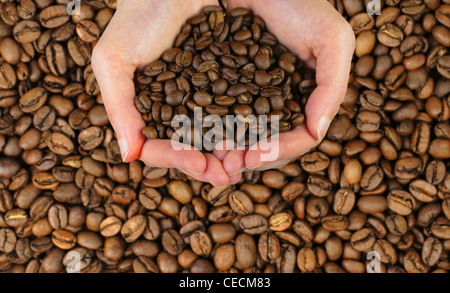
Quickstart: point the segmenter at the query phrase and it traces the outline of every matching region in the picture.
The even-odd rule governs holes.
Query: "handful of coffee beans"
[[[272,135],[271,128],[277,132],[285,132],[304,122],[304,116],[301,111],[315,84],[313,71],[303,68],[302,62],[284,46],[277,41],[276,37],[267,30],[263,19],[252,14],[250,10],[245,8],[235,8],[228,14],[218,6],[209,6],[196,16],[188,20],[175,40],[174,47],[166,50],[159,59],[147,65],[142,72],[136,74],[136,95],[135,103],[144,120],[148,122],[142,133],[148,138],[171,138],[180,127],[173,127],[172,122],[182,115],[189,118],[190,127],[180,130],[176,139],[185,137],[188,144],[194,144],[195,139],[202,140],[204,135],[214,127],[200,125],[194,128],[194,121],[201,123],[205,116],[212,115],[219,119],[223,126],[213,131],[213,144],[230,137],[227,130],[237,131],[232,123],[243,123],[247,133],[239,133],[233,136],[236,143],[249,146],[249,133]],[[226,121],[226,115],[233,115],[238,121],[232,120]],[[275,118],[277,122],[277,129],[269,127]],[[263,115],[265,116],[264,124],[257,119]],[[200,111],[198,115],[193,115],[196,108]]]
[[[115,0],[81,1],[80,14],[66,15],[68,0],[2,0],[0,8],[0,272],[38,272],[45,273],[76,272],[93,273],[248,272],[252,273],[335,272],[361,273],[369,271],[421,273],[450,272],[450,152],[449,5],[449,0],[382,0],[380,15],[368,15],[364,0],[329,0],[351,25],[356,37],[356,47],[346,97],[325,138],[318,146],[280,169],[263,171],[246,171],[238,184],[220,188],[193,179],[176,169],[154,168],[137,161],[122,163],[118,143],[105,111],[100,91],[90,65],[91,51],[115,12]],[[216,6],[209,6],[183,26],[174,46],[136,75],[136,105],[148,123],[145,133],[149,138],[170,138],[178,129],[169,122],[175,114],[184,114],[195,121],[195,106],[204,107],[203,115],[214,113],[218,116],[241,114],[246,123],[251,114],[279,118],[280,132],[291,129],[303,121],[301,110],[315,85],[313,71],[309,70],[268,32],[261,18],[242,8],[224,12]]]

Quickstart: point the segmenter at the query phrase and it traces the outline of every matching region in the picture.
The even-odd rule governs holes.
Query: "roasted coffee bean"
[[[245,192],[239,191],[233,191],[228,197],[228,201],[230,206],[232,210],[238,214],[243,215],[252,214],[254,210],[254,205],[250,198]]]
[[[342,215],[327,215],[321,219],[322,226],[325,230],[330,231],[341,231],[347,228],[349,224],[348,218]]]
[[[312,248],[305,247],[301,249],[300,249],[297,255],[297,264],[299,269],[303,272],[311,272],[315,269],[316,265],[316,256]]]
[[[350,241],[354,249],[358,251],[365,251],[369,249],[374,245],[376,240],[375,237],[374,233],[368,228],[364,228],[352,234]]]
[[[257,257],[257,245],[254,240],[250,235],[245,233],[241,233],[236,237],[235,241],[235,245],[236,259],[240,266],[244,269],[252,267],[256,263]]]
[[[54,230],[51,237],[53,244],[57,247],[64,250],[68,250],[72,248],[76,245],[76,239],[75,235],[71,232],[66,230]]]
[[[29,91],[19,99],[19,103],[22,111],[27,112],[25,113],[33,112],[37,110],[44,105],[47,100],[47,93],[45,89],[40,87],[37,87]]]
[[[145,229],[146,225],[146,218],[141,215],[137,215],[127,220],[123,225],[120,230],[121,234],[126,242],[133,242],[141,236]]]
[[[405,269],[408,273],[424,273],[428,272],[428,267],[425,265],[417,252],[413,250],[410,251],[405,254],[403,262]]]
[[[334,196],[334,202],[333,209],[337,214],[346,215],[350,213],[354,206],[356,197],[355,198],[355,193],[350,189],[344,188],[346,189],[342,189],[338,190]]]
[[[16,243],[17,240],[16,235],[13,230],[7,228],[4,228],[0,229],[0,250],[5,253],[9,253],[13,251],[15,247]]]
[[[410,214],[413,210],[415,208],[416,202],[413,196],[407,192],[402,190],[393,190],[388,194],[387,199],[389,209],[401,215],[405,216]]]
[[[100,234],[105,237],[110,237],[115,235],[119,233],[121,229],[122,223],[122,221],[118,218],[114,216],[110,216],[110,217],[104,219],[100,224]]]
[[[262,216],[257,214],[255,214],[251,215],[243,216],[239,222],[239,226],[244,232],[252,235],[256,234],[260,234],[265,231],[268,227],[268,223],[267,219]]]

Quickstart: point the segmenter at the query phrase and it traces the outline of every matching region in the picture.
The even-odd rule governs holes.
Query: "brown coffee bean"
[[[434,157],[438,159],[449,159],[450,141],[449,139],[438,138],[431,141],[428,152]]]
[[[364,172],[361,178],[360,185],[363,189],[368,190],[373,190],[379,186],[381,184],[384,177],[384,173],[380,167],[376,165],[372,165],[367,168]]]
[[[340,215],[327,215],[321,219],[322,226],[325,230],[330,231],[336,232],[337,231],[341,231],[347,228],[349,224],[348,218],[346,216]]]
[[[344,166],[343,175],[348,183],[351,184],[355,184],[360,182],[362,174],[362,167],[359,161],[354,159],[350,159]]]
[[[257,260],[257,246],[253,237],[245,233],[241,233],[236,237],[235,241],[235,245],[236,259],[242,269],[249,268],[255,264]]]
[[[190,242],[191,248],[193,252],[200,256],[207,256],[211,253],[213,246],[212,248],[212,243],[211,239],[207,233],[203,231],[200,230],[196,230],[190,237]]]
[[[71,232],[66,230],[54,230],[51,237],[53,244],[57,247],[64,250],[68,250],[72,248],[76,245],[76,239],[75,235]]]
[[[17,240],[16,235],[13,230],[7,228],[3,228],[1,229],[0,230],[0,250],[5,253],[9,253],[13,251],[15,247]]]
[[[409,273],[424,273],[428,272],[428,267],[424,264],[419,255],[416,251],[412,250],[408,252],[407,252],[405,256],[403,261],[405,270]]]
[[[243,215],[252,214],[254,210],[254,206],[250,198],[245,192],[239,191],[233,191],[228,197],[228,201],[230,206],[232,210],[238,214]]]
[[[29,91],[19,99],[21,110],[27,113],[29,112],[33,112],[37,110],[42,106],[44,105],[47,100],[47,93],[45,89],[40,87],[37,87]]]
[[[265,171],[262,176],[262,182],[267,186],[270,188],[278,189],[282,189],[285,185],[287,183],[287,179],[285,175],[282,172],[273,170],[271,171]]]
[[[63,134],[56,132],[55,132],[50,135],[48,142],[48,146],[51,151],[59,155],[67,156],[68,155],[73,151],[74,147],[73,143],[68,137]]]
[[[437,190],[435,186],[431,184],[424,180],[419,179],[411,182],[409,186],[409,190],[414,197],[419,201],[426,202],[430,202],[434,200],[434,196],[437,194]]]
[[[403,32],[396,26],[390,23],[386,23],[379,28],[377,36],[379,42],[389,47],[398,47],[401,43],[403,40]]]
[[[352,234],[351,239],[351,243],[354,249],[358,251],[365,251],[371,248],[374,244],[376,240],[375,237],[374,233],[368,228],[364,228]]]
[[[80,39],[82,41],[86,43],[92,43],[98,40],[100,35],[100,33],[98,25],[94,22],[87,20],[80,20],[76,25],[76,31],[77,35]]]
[[[178,232],[172,229],[167,229],[169,230],[164,231],[161,239],[162,245],[165,251],[172,255],[178,255],[182,252],[184,247],[182,238]]]
[[[334,202],[333,209],[337,214],[346,215],[350,213],[355,203],[355,193],[350,189],[339,189],[334,196]]]
[[[116,186],[112,192],[112,199],[117,203],[126,205],[130,203],[131,201],[136,199],[136,193],[130,187],[124,186]]]
[[[380,261],[387,264],[396,264],[398,259],[397,252],[392,244],[384,239],[378,239],[373,246],[374,251],[378,252],[380,255]]]
[[[13,29],[13,34],[16,41],[20,43],[30,43],[37,40],[41,35],[40,25],[36,22],[31,20],[23,20],[15,25]]]
[[[303,183],[297,182],[288,182],[283,188],[281,192],[281,195],[285,201],[292,201],[302,194],[305,189],[305,185]]]
[[[367,214],[376,214],[385,211],[388,207],[388,202],[387,202],[385,197],[384,196],[372,195],[368,195],[366,196],[360,197],[357,203],[357,205],[360,211]]]
[[[139,195],[139,200],[143,207],[147,209],[152,210],[156,209],[160,203],[162,198],[160,193],[155,189],[153,188],[147,187],[140,190]]]
[[[227,270],[231,268],[236,260],[235,246],[231,243],[227,243],[219,246],[215,249],[214,258],[214,264],[217,269],[222,270]]]
[[[168,190],[171,195],[182,204],[188,204],[191,200],[193,196],[193,194],[191,186],[184,181],[178,180],[174,180],[176,181],[171,181],[168,186]]]
[[[416,202],[413,196],[407,192],[402,190],[396,190],[392,191],[388,194],[387,199],[389,209],[401,215],[405,216],[410,214],[415,207],[416,203]]]
[[[252,214],[252,215],[243,216],[239,222],[239,226],[244,232],[252,235],[259,234],[260,234],[265,231],[268,227],[268,223],[267,219],[260,215],[256,214]]]
[[[272,215],[268,220],[268,227],[273,231],[282,231],[286,230],[291,226],[292,222],[292,216],[288,213],[283,212]]]
[[[434,237],[429,237],[424,241],[421,254],[421,258],[426,265],[430,267],[431,266],[435,265],[438,261],[441,254],[443,248],[442,244],[439,239],[438,239]]]
[[[450,221],[444,217],[438,217],[431,225],[431,233],[435,236],[440,239],[450,239]]]
[[[105,218],[100,224],[100,234],[105,237],[110,237],[115,235],[119,233],[121,229],[122,225],[122,223],[120,219],[114,216],[112,216]]]
[[[141,215],[137,215],[127,220],[122,226],[120,232],[124,239],[127,243],[133,242],[141,236],[145,229],[147,223],[146,222],[146,218]]]
[[[297,264],[299,268],[302,272],[312,272],[313,270],[316,266],[316,256],[314,252],[311,248],[305,247],[301,249],[300,250],[297,255]]]

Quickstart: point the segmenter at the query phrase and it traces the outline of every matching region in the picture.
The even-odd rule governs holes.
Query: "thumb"
[[[342,26],[336,30],[336,36],[333,42],[328,42],[313,52],[316,57],[316,77],[317,87],[311,94],[305,107],[306,123],[308,130],[312,136],[320,141],[324,138],[331,122],[338,111],[346,93],[351,61],[355,43],[354,36],[350,27]]]
[[[94,50],[92,58],[92,67],[101,91],[105,107],[110,121],[116,133],[120,148],[123,162],[129,162],[138,158],[145,139],[141,130],[145,127],[145,123],[135,106],[134,102],[135,92],[133,79],[135,69],[132,64],[128,64],[120,60],[114,53],[110,53],[101,45],[97,45]]]

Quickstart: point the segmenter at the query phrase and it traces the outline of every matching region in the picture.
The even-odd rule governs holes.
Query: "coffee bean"
[[[144,216],[140,215],[136,215],[125,222],[120,230],[121,234],[126,242],[133,242],[141,236],[146,226],[146,219]]]
[[[230,206],[232,210],[238,214],[243,215],[251,214],[254,210],[254,206],[250,198],[245,192],[239,191],[233,191],[228,197],[228,201]]]
[[[352,234],[351,239],[351,243],[354,249],[358,251],[365,251],[371,248],[374,244],[376,240],[374,234],[371,230],[367,228],[364,228]]]
[[[20,104],[21,110],[27,113],[29,112],[33,112],[37,110],[44,105],[47,100],[47,93],[45,89],[40,87],[36,87],[28,92],[20,98],[19,102]]]
[[[203,231],[199,230],[196,230],[190,237],[190,244],[193,252],[200,256],[207,256],[211,253],[212,249],[212,243],[211,239],[207,233]]]
[[[428,267],[424,264],[419,255],[416,251],[412,250],[408,252],[407,252],[403,259],[405,270],[409,273],[424,273],[428,272]]]
[[[357,203],[359,210],[366,214],[374,214],[379,213],[385,211],[388,207],[388,203],[385,198],[384,196],[374,195],[367,195],[360,198],[359,199]]]
[[[54,230],[51,237],[53,244],[57,247],[64,250],[68,250],[72,248],[76,245],[76,239],[75,234],[74,236],[72,232],[65,230]]]
[[[338,190],[334,197],[334,202],[333,209],[337,214],[346,215],[350,213],[355,203],[355,193],[350,189],[341,189],[339,190]]]
[[[416,204],[416,202],[413,196],[407,192],[402,190],[396,190],[392,191],[388,194],[387,199],[389,209],[401,215],[409,215],[412,211],[414,208]]]
[[[28,43],[32,42],[36,40],[41,36],[41,32],[39,23],[36,22],[31,20],[23,20],[15,25],[12,32],[16,41],[20,43]]]
[[[268,227],[273,231],[282,231],[286,230],[291,226],[292,222],[292,217],[290,214],[283,212],[272,215],[268,220]]]
[[[13,230],[7,228],[3,228],[1,229],[0,230],[0,250],[5,253],[9,253],[13,251],[15,247],[16,243],[17,240],[16,235],[13,231]]]
[[[239,222],[239,226],[244,232],[252,235],[259,234],[260,234],[265,231],[268,227],[268,221],[263,216],[256,214],[251,215],[243,216]]]
[[[254,240],[250,235],[245,233],[241,233],[236,237],[235,241],[235,245],[236,259],[239,264],[243,269],[251,267],[256,263],[257,251],[257,246]]]
[[[109,216],[111,217],[106,218],[101,222],[100,227],[100,232],[102,236],[106,237],[110,237],[115,235],[119,233],[121,229],[122,223],[120,219],[114,216]]]

